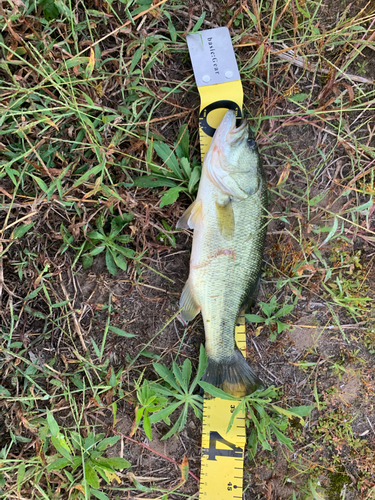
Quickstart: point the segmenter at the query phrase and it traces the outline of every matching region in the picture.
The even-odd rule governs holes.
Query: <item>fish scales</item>
[[[206,346],[207,354],[219,359],[228,357],[234,349],[234,330],[240,308],[246,305],[247,298],[255,291],[261,267],[265,229],[264,212],[262,200],[264,189],[256,201],[251,196],[246,200],[233,203],[235,229],[232,241],[228,241],[215,231],[216,214],[214,210],[208,210],[204,214],[204,222],[210,230],[202,231],[194,242],[191,260],[191,269],[189,281],[194,291],[194,296],[197,302],[201,307],[206,336]],[[213,198],[219,194],[218,189],[213,186],[212,193]],[[195,247],[202,248],[201,252],[196,251]]]
[[[235,327],[240,310],[255,301],[260,276],[267,220],[267,190],[265,176],[254,141],[248,138],[248,130],[245,123],[235,128],[236,118],[233,111],[228,111],[219,126],[204,160],[201,180],[196,200],[179,221],[178,227],[192,227],[194,231],[189,277],[181,297],[181,318],[188,322],[201,310],[205,330],[208,365],[203,379],[235,395],[245,395],[262,385],[235,345]]]

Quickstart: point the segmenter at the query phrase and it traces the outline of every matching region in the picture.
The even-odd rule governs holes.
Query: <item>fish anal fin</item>
[[[224,238],[228,239],[232,239],[234,235],[235,223],[233,208],[230,198],[228,197],[226,201],[221,200],[216,202],[216,214],[220,233]]]
[[[201,219],[202,215],[202,201],[195,200],[186,210],[177,223],[176,228],[183,229],[194,229],[197,225]]]
[[[190,284],[188,279],[185,285],[181,295],[180,302],[180,308],[182,308],[181,313],[180,311],[180,316],[185,323],[190,321],[200,312],[200,308],[197,304],[192,294]]]

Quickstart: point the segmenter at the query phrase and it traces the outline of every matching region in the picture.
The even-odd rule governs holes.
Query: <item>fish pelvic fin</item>
[[[190,321],[200,312],[200,308],[197,304],[192,294],[191,287],[188,279],[185,285],[181,295],[180,302],[180,308],[182,307],[180,314],[181,319],[186,323]]]
[[[235,222],[233,208],[230,197],[227,197],[224,202],[216,201],[216,215],[220,232],[223,237],[227,239],[232,239],[234,234],[235,226]]]
[[[264,385],[252,369],[247,363],[244,357],[240,351],[237,349],[231,357],[215,360],[208,355],[207,362],[207,367],[202,380],[211,384],[236,397],[243,397],[259,389],[263,389]]]
[[[198,224],[202,217],[202,201],[195,200],[186,210],[176,224],[176,228],[183,229],[194,229]]]

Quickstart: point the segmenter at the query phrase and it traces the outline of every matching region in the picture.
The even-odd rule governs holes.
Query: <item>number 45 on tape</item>
[[[187,35],[187,41],[194,71],[195,78],[201,99],[200,114],[199,118],[201,155],[202,162],[211,142],[214,132],[228,109],[233,109],[236,113],[238,120],[242,117],[243,90],[228,28],[223,27]],[[227,430],[232,414],[239,403],[218,398],[209,399],[205,396],[203,416],[202,450],[200,494],[201,500],[220,500],[241,499],[243,486],[243,461],[246,436],[245,415],[239,414],[235,419],[232,427],[227,434]],[[246,340],[244,319],[242,315],[239,319],[235,334],[237,345],[246,355]]]

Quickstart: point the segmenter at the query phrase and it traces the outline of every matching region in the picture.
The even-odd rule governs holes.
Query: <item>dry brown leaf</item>
[[[288,179],[290,172],[290,163],[287,163],[282,172],[276,185],[277,186],[281,185],[282,184]]]
[[[302,275],[304,270],[309,270],[313,272],[316,272],[316,268],[312,265],[306,264],[299,267],[299,269],[297,271],[297,275],[300,276]]]

